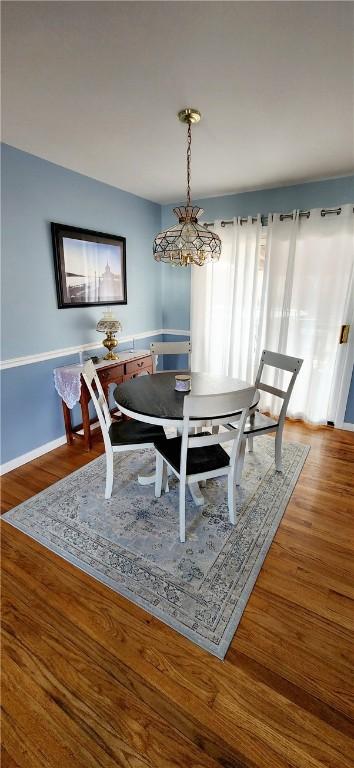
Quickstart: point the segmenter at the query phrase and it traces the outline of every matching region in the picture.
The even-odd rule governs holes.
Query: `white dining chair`
[[[185,543],[185,503],[186,485],[191,482],[198,482],[225,475],[228,479],[228,505],[230,522],[234,525],[236,521],[236,491],[235,474],[243,433],[243,429],[255,392],[255,387],[249,387],[245,390],[220,395],[202,396],[188,395],[184,399],[182,436],[155,441],[156,455],[156,471],[155,494],[157,498],[161,495],[162,487],[166,485],[167,467],[179,478],[179,527],[180,541]],[[193,426],[201,426],[212,430],[213,426],[227,425],[230,419],[230,414],[239,413],[238,430],[219,432],[215,434],[204,431],[195,436],[190,434],[191,429],[190,420],[193,419]],[[221,447],[221,443],[230,442],[230,438],[233,443],[230,455]]]
[[[284,400],[279,415],[275,419],[261,413],[255,409],[251,410],[244,427],[244,432],[240,450],[240,458],[236,480],[237,484],[240,483],[243,467],[246,444],[247,440],[249,451],[253,452],[253,437],[275,432],[275,461],[276,471],[282,472],[282,438],[286,414],[289,402],[297,376],[303,363],[302,359],[266,350],[263,350],[255,382],[255,388],[273,395]],[[265,365],[275,368],[279,371],[286,371],[292,374],[287,388],[283,390],[262,382],[263,369]],[[232,428],[238,427],[238,422],[230,423]]]
[[[191,367],[191,355],[192,347],[190,341],[182,341],[178,342],[154,342],[150,344],[150,351],[152,356],[153,366],[153,372],[156,373],[157,368],[158,356],[169,355],[173,355],[175,356],[184,354],[188,355],[188,371]]]
[[[154,441],[165,436],[163,427],[148,424],[132,419],[121,421],[112,421],[108,405],[99,379],[91,359],[84,364],[82,375],[91,397],[95,408],[101,429],[104,442],[106,458],[106,474],[105,499],[111,498],[113,483],[113,454],[130,450],[141,450],[147,448],[154,447]]]

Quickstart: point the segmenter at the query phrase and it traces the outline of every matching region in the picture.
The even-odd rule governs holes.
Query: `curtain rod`
[[[321,209],[321,216],[323,217],[329,214],[334,214],[339,215],[343,209],[340,207],[337,208],[325,208]],[[286,219],[292,219],[294,215],[292,211],[291,213],[280,214],[279,218],[282,221]],[[300,210],[299,215],[301,217],[310,218],[310,210]],[[223,227],[234,224],[234,220],[221,220],[221,226]],[[268,216],[261,216],[261,222],[263,226],[268,225]],[[248,222],[248,217],[242,217],[238,220],[242,224]],[[206,227],[211,226],[215,226],[215,222],[208,222],[203,225]],[[252,222],[256,222],[258,217],[252,217]]]

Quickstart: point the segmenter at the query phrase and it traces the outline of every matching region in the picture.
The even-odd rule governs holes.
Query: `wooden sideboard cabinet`
[[[95,367],[107,400],[109,388],[111,384],[119,384],[127,380],[135,377],[143,373],[151,374],[153,371],[152,358],[149,351],[138,351],[131,353],[121,353],[118,360],[108,361],[101,361]],[[90,395],[84,381],[81,376],[81,386],[80,403],[82,415],[82,423],[74,427],[71,418],[71,412],[66,403],[62,400],[66,436],[68,444],[73,444],[74,438],[78,438],[84,441],[85,448],[88,452],[92,447],[92,443],[91,424],[97,422],[97,417],[90,419],[89,409]],[[112,414],[114,415],[117,409],[113,409]]]

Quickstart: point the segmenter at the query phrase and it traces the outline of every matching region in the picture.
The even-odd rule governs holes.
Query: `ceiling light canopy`
[[[197,110],[192,108],[185,108],[178,113],[178,119],[187,125],[187,202],[186,206],[174,208],[173,211],[178,219],[179,223],[158,234],[155,238],[153,246],[153,254],[156,261],[161,261],[181,266],[188,266],[194,264],[199,266],[219,260],[221,252],[221,241],[219,236],[198,222],[198,218],[204,210],[191,204],[190,182],[191,176],[191,127],[193,123],[199,123],[202,114]]]

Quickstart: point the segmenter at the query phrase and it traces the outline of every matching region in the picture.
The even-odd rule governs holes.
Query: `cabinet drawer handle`
[[[142,367],[144,365],[144,361],[139,362],[137,363],[137,367]]]

